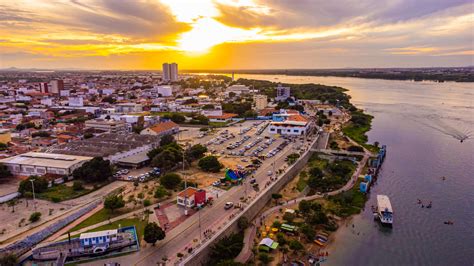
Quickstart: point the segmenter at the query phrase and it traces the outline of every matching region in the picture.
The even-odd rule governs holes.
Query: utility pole
[[[199,234],[200,242],[202,242],[202,238],[201,225],[201,215],[202,207],[199,207],[198,210],[199,214],[198,212],[199,226]]]
[[[183,174],[184,176],[185,186],[184,190],[185,194],[185,208],[184,213],[187,217],[188,213],[187,207],[188,203],[187,188],[187,175],[185,173],[185,157],[186,147],[184,146],[183,150],[182,167]]]
[[[35,211],[35,213],[37,209],[36,208],[36,202],[35,198],[34,183],[35,179],[30,179],[30,181],[32,184],[33,201]]]

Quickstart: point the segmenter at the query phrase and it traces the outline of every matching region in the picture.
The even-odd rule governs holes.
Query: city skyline
[[[161,69],[163,62],[178,62],[181,69],[263,69],[338,68],[412,67],[437,67],[470,66],[473,62],[472,32],[473,10],[471,1],[393,1],[386,3],[371,0],[328,3],[320,1],[192,1],[91,1],[18,1],[0,4],[0,69],[10,67],[56,69],[66,68],[89,69],[119,69],[124,70]]]

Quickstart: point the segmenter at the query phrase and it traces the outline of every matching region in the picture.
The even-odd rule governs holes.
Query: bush
[[[363,148],[359,146],[353,146],[355,145],[348,147],[347,150],[353,152],[364,152],[364,149]]]
[[[247,217],[240,217],[238,221],[238,226],[240,230],[244,230],[248,228],[250,224],[249,219],[248,221]]]
[[[289,223],[292,223],[295,218],[295,214],[287,212],[286,211],[282,218]]]
[[[112,195],[107,197],[106,197],[104,201],[104,208],[111,210],[113,212],[117,209],[121,208],[125,206],[125,203],[122,197],[123,196]]]
[[[73,190],[78,191],[82,190],[84,189],[83,184],[81,181],[74,181],[73,184]]]
[[[188,154],[190,158],[191,159],[193,160],[201,158],[204,154],[206,151],[207,153],[207,148],[204,146],[200,144],[195,144],[197,145],[194,145],[189,149]]]
[[[177,187],[181,182],[181,178],[178,174],[174,173],[169,173],[160,177],[160,181],[161,185],[168,189],[173,189]]]
[[[148,243],[152,243],[150,244],[155,245],[156,241],[161,240],[165,238],[165,233],[156,223],[152,222],[147,224],[144,229],[144,240]]]
[[[289,248],[294,251],[298,251],[304,249],[304,247],[299,241],[295,240],[291,240],[289,243]]]
[[[154,197],[158,199],[162,198],[166,196],[169,196],[170,194],[166,189],[166,188],[162,186],[158,186],[155,191],[154,193]]]
[[[0,265],[5,266],[13,266],[18,265],[18,259],[16,255],[12,253],[5,253],[0,256]]]
[[[0,164],[0,179],[5,178],[13,176],[12,175],[7,166],[6,166],[2,164]]]
[[[151,205],[151,201],[149,199],[145,199],[143,202],[144,207],[147,207]]]
[[[41,213],[39,212],[35,212],[31,214],[29,218],[29,221],[32,223],[39,221],[41,217]]]
[[[175,142],[175,140],[173,136],[169,134],[167,135],[162,136],[160,142],[160,146],[165,146],[174,142]]]
[[[198,165],[202,170],[209,172],[219,172],[220,170],[223,166],[218,160],[216,156],[207,156],[199,160]]]

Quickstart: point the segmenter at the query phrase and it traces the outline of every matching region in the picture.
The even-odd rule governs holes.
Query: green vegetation
[[[187,152],[187,157],[194,160],[198,159],[204,156],[204,153],[207,152],[207,148],[204,146],[200,144],[194,144]]]
[[[0,179],[5,178],[13,176],[12,175],[8,168],[8,167],[3,164],[0,164]]]
[[[173,136],[174,135],[167,134],[169,135],[165,135],[161,137],[160,142],[160,146],[165,146],[176,142]]]
[[[39,198],[50,200],[54,202],[58,202],[79,197],[91,192],[93,189],[86,189],[81,186],[79,189],[78,185],[68,186],[64,184],[55,185],[47,189],[43,192],[35,194]],[[35,193],[37,192],[37,184],[35,180]],[[74,181],[80,183],[77,184],[82,184],[78,181]]]
[[[158,147],[151,151],[147,154],[149,158],[152,158],[151,165],[155,167],[159,167],[162,171],[167,172],[165,171],[170,171],[176,168],[181,161],[182,163],[183,151],[182,149],[176,142],[172,142],[168,144]]]
[[[351,215],[359,213],[361,211],[365,204],[367,196],[363,193],[359,191],[359,187],[361,180],[358,181],[351,190],[346,191],[337,195],[329,197],[329,203],[327,209],[332,213],[338,216],[343,217],[347,217]]]
[[[2,254],[2,256],[0,258],[0,265],[5,266],[14,266],[18,265],[18,260],[17,256],[12,253],[7,253],[9,254]]]
[[[240,117],[244,117],[244,114],[248,111],[252,111],[252,103],[251,101],[239,102],[235,101],[235,102],[224,103],[222,104],[222,108],[225,113],[232,113],[236,114]],[[248,113],[246,114],[250,115],[250,113]]]
[[[35,176],[31,176],[27,179],[23,180],[20,182],[18,192],[22,194],[23,196],[30,195],[29,193],[32,193],[32,182],[30,181],[34,180],[34,187],[35,193],[39,194],[46,191],[48,188],[48,181],[43,177]]]
[[[346,136],[350,138],[359,144],[372,151],[376,151],[378,148],[373,145],[367,144],[368,138],[366,134],[371,128],[371,123],[373,116],[366,114],[361,111],[352,111],[351,116],[350,123],[343,127],[343,132]]]
[[[154,197],[158,199],[160,199],[167,196],[171,195],[171,194],[166,188],[162,186],[158,186],[155,191],[154,193]]]
[[[110,176],[112,176],[112,167],[109,161],[105,160],[101,157],[96,157],[91,160],[85,163],[80,167],[74,170],[73,174],[74,178],[83,180],[87,182],[100,182],[107,181]]]
[[[301,156],[297,153],[293,153],[289,155],[288,155],[286,159],[287,159],[288,164],[290,164],[290,165],[295,163],[298,159]]]
[[[336,223],[330,219],[327,215],[328,210],[322,206],[322,205],[315,201],[312,202],[304,200],[300,202],[298,207],[299,211],[298,215],[304,219],[304,223],[298,224],[304,228],[304,224],[309,225],[313,230],[316,227],[321,227],[327,230],[334,231],[337,227]],[[312,233],[310,228],[305,228],[304,234],[308,237],[310,237]]]
[[[44,131],[40,131],[32,133],[32,135],[31,135],[33,138],[38,137],[49,137],[52,135],[48,132]]]
[[[114,195],[109,195],[111,196],[106,197],[104,201],[104,208],[108,209],[109,210],[113,213],[116,209],[119,209],[125,206],[125,201],[124,201],[122,196]]]
[[[209,172],[219,172],[223,167],[223,166],[218,160],[216,156],[207,156],[199,160],[198,165],[202,170]]]
[[[162,186],[168,189],[173,189],[177,187],[181,182],[182,181],[181,176],[175,173],[167,173],[169,174],[162,175],[160,178],[160,182]]]
[[[348,109],[353,106],[350,102],[350,96],[345,93],[347,90],[340,87],[333,86],[329,86],[318,84],[281,84],[284,86],[290,86],[292,91],[292,95],[299,99],[306,99],[319,100],[322,102],[327,102],[331,104],[339,104],[344,107]],[[253,86],[254,88],[259,90],[263,93],[272,98],[276,96],[275,88],[279,84],[274,82],[261,80],[239,79],[238,83],[249,86]]]
[[[32,223],[34,223],[40,220],[41,216],[41,213],[39,212],[34,212],[30,215],[29,220]]]
[[[307,179],[308,175],[306,171],[302,171],[299,176],[299,178],[296,185],[297,190],[301,192],[306,188],[307,184]]]
[[[157,225],[157,224],[153,222],[147,224],[144,229],[144,240],[148,243],[152,244],[154,246],[156,242],[165,238],[165,233],[162,229],[162,228]]]
[[[8,149],[8,145],[5,143],[0,142],[0,151],[3,151]]]
[[[137,235],[139,239],[142,239],[143,235],[144,229],[147,223],[144,221],[140,219],[134,218],[127,218],[125,219],[117,220],[117,221],[104,225],[98,227],[88,231],[86,232],[94,232],[99,231],[116,229],[120,227],[124,227],[135,226],[136,228]],[[76,236],[72,236],[72,237],[76,237],[79,235],[74,235]]]
[[[223,238],[211,247],[208,265],[215,265],[223,261],[233,259],[239,254],[243,247],[243,241],[244,233],[239,233],[237,234],[232,234],[229,236]]]
[[[324,168],[317,166],[312,166],[309,170],[309,177],[307,183],[310,188],[316,191],[322,192],[326,192],[331,191],[337,189],[341,187],[351,178],[352,174],[356,167],[352,161],[342,160],[337,160],[331,163],[330,164],[327,160],[315,159],[309,165],[324,165]]]
[[[89,217],[85,220],[80,223],[70,230],[72,232],[76,231],[83,228],[99,223],[118,216],[124,214],[119,211],[111,212],[110,210],[103,208]]]

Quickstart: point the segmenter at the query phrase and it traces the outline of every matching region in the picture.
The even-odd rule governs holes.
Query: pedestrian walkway
[[[234,261],[238,262],[243,263],[247,262],[252,254],[253,243],[257,230],[258,225],[267,217],[273,213],[278,211],[284,207],[295,205],[304,200],[309,201],[323,197],[323,195],[316,194],[311,196],[306,196],[287,201],[287,202],[281,205],[276,206],[267,210],[260,216],[256,218],[254,224],[247,229],[245,233],[244,240],[244,246],[239,254]],[[355,185],[358,178],[362,170],[367,163],[370,156],[370,152],[366,151],[366,152],[363,158],[360,162],[356,170],[353,174],[351,178],[343,187],[331,192],[327,193],[327,195],[335,195],[351,189]]]

